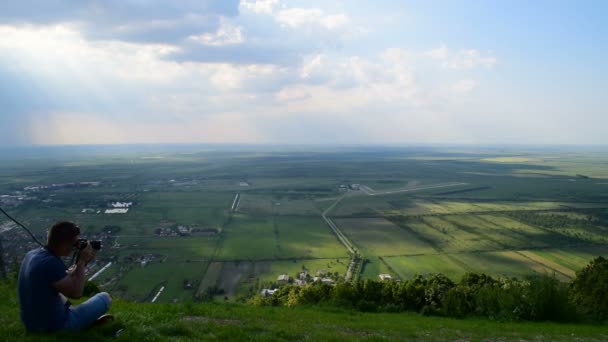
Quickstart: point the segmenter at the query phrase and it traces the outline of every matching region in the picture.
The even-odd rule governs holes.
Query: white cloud
[[[448,58],[449,54],[449,51],[447,47],[443,45],[443,46],[428,51],[424,54],[434,59],[440,60],[444,60]]]
[[[440,61],[444,67],[452,69],[471,69],[480,66],[491,68],[497,64],[497,58],[490,52],[483,54],[479,51],[475,49],[469,49],[456,51],[452,51],[443,45],[442,46],[425,52],[424,55],[429,57],[432,59]]]
[[[477,83],[477,81],[469,79],[464,79],[466,80],[460,80],[456,82],[452,85],[451,90],[455,93],[460,95],[464,95],[469,93],[476,87]]]
[[[323,56],[322,54],[317,54],[308,60],[304,61],[302,66],[300,69],[300,77],[306,79],[312,77],[310,76],[316,72],[314,71],[320,70],[322,66],[322,62]]]
[[[247,10],[257,14],[272,14],[279,4],[279,0],[255,0],[253,1],[241,0],[239,6],[241,10]]]
[[[479,66],[489,67],[490,68],[495,66],[498,60],[493,56],[491,54],[483,55],[477,50],[473,49],[468,50],[462,50],[455,54],[452,58],[445,62],[444,66],[454,69],[470,69]]]
[[[287,9],[283,9],[277,12],[275,17],[278,22],[288,27],[294,28],[309,27],[321,27],[328,30],[334,30],[343,27],[348,24],[350,20],[346,14],[340,14],[328,15],[322,10],[318,8],[289,8]]]
[[[330,143],[334,137],[343,141],[400,141],[425,136],[417,130],[448,129],[458,122],[450,113],[467,99],[479,81],[466,74],[475,66],[494,66],[495,57],[472,50],[452,51],[443,46],[431,52],[394,48],[387,48],[367,54],[321,48],[317,51],[308,51],[291,64],[249,63],[172,61],[167,55],[181,49],[182,45],[135,43],[112,40],[87,40],[75,26],[61,24],[46,26],[0,26],[0,52],[5,58],[11,58],[25,75],[44,85],[43,95],[58,100],[59,105],[31,114],[32,142],[41,143],[228,142],[292,142],[289,133],[305,139],[306,131]],[[304,31],[304,38],[319,37],[350,23],[345,17],[328,15],[312,8],[285,18],[285,25],[293,36]],[[250,37],[247,23],[225,19],[216,31],[190,37],[191,43],[206,47],[237,47],[259,37]],[[451,76],[451,68],[459,69],[457,78]],[[288,9],[274,8],[276,15]],[[352,133],[332,133],[347,130]]]
[[[193,35],[187,38],[194,41],[195,41],[204,45],[213,46],[222,46],[227,45],[240,44],[244,42],[245,38],[243,32],[243,28],[229,23],[225,20],[223,20],[217,31],[213,33],[205,33],[198,35]]]

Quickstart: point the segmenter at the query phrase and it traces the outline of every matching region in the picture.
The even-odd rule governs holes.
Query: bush
[[[501,320],[531,320],[574,321],[579,319],[577,307],[583,308],[597,319],[606,319],[608,315],[608,261],[600,256],[579,273],[571,285],[558,281],[554,276],[545,275],[522,280],[504,277],[496,279],[484,274],[466,273],[457,284],[442,274],[433,274],[425,277],[418,276],[402,282],[366,280],[349,283],[340,282],[333,286],[317,283],[307,285],[303,287],[289,285],[281,287],[274,295],[267,298],[257,297],[249,302],[255,305],[278,305],[289,306],[327,303],[368,312],[383,311],[387,312],[414,311],[427,315],[443,315],[453,317],[480,316]]]
[[[527,319],[534,320],[544,320],[563,321],[574,320],[576,316],[576,309],[569,299],[568,286],[562,283],[553,276],[544,275],[530,280],[530,285],[527,292],[527,299],[529,302],[530,313]]]
[[[576,274],[576,277],[571,284],[570,290],[572,299],[581,310],[583,312],[595,320],[600,321],[608,319],[608,260],[602,257],[597,257],[587,266]]]

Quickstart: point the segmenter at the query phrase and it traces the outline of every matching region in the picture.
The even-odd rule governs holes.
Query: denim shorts
[[[111,299],[108,293],[103,292],[95,295],[81,304],[69,308],[68,311],[67,319],[64,325],[64,329],[72,331],[79,331],[93,324],[97,319],[108,311],[111,303]]]

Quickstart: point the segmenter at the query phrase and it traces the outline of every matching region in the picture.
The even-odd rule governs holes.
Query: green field
[[[381,272],[403,279],[416,275],[440,272],[455,278],[468,271],[521,276],[552,272],[565,281],[596,255],[605,255],[608,231],[608,151],[534,148],[504,149],[478,147],[400,148],[311,147],[307,149],[283,147],[190,146],[68,147],[26,149],[0,155],[0,200],[4,208],[30,226],[38,237],[44,240],[47,228],[57,220],[68,219],[79,223],[85,236],[103,241],[104,247],[89,275],[110,261],[114,264],[96,279],[104,288],[126,298],[147,301],[161,286],[165,286],[159,302],[187,301],[217,285],[232,300],[242,300],[271,285],[282,272],[293,276],[303,267],[314,270],[326,268],[345,276],[352,256],[345,245],[352,246],[362,262],[353,278],[376,279]],[[7,221],[0,219],[0,230],[10,269],[34,245],[24,232],[17,229],[3,231]],[[133,202],[127,214],[104,214],[113,202]],[[335,233],[323,218],[323,213],[336,224]],[[183,281],[191,281],[194,289],[186,289]],[[144,268],[141,259],[151,259]]]
[[[410,230],[404,229],[383,218],[359,218],[355,219],[343,219],[335,220],[339,227],[350,239],[357,247],[363,255],[378,256],[405,255],[425,254],[434,252],[432,247],[426,242],[421,240],[413,233]]]
[[[427,316],[409,312],[395,313],[366,313],[334,308],[304,307],[260,307],[228,303],[176,304],[144,304],[114,300],[110,312],[117,319],[114,323],[88,330],[84,333],[27,334],[20,321],[15,287],[0,281],[0,341],[71,341],[82,340],[85,333],[87,340],[96,341],[114,340],[119,341],[165,341],[169,340],[190,341],[246,341],[255,340],[266,341],[287,340],[296,341],[304,339],[323,341],[395,341],[402,340],[425,341],[602,341],[608,340],[608,331],[603,324],[574,324],[539,322],[506,322],[476,318],[458,319]],[[122,333],[115,336],[120,328]]]

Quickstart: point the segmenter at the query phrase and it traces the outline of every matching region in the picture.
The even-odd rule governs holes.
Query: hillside
[[[82,340],[85,335],[88,341],[112,339],[119,341],[209,340],[361,340],[480,341],[608,341],[608,326],[597,325],[515,322],[499,322],[481,319],[453,319],[424,316],[412,313],[361,313],[327,307],[300,307],[296,308],[274,307],[261,307],[233,304],[143,304],[116,300],[110,312],[118,318],[113,324],[77,334],[62,333],[45,336],[26,334],[19,320],[18,306],[14,285],[0,282],[0,341],[53,341]],[[119,329],[123,329],[117,338],[115,334]]]

